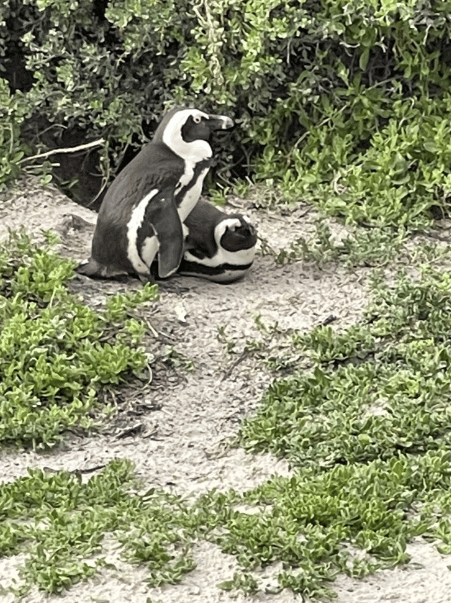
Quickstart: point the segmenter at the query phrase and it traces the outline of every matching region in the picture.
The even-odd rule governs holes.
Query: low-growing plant
[[[117,459],[86,483],[77,473],[30,471],[28,476],[0,485],[0,555],[11,556],[27,551],[16,592],[20,597],[34,585],[45,592],[59,592],[97,572],[104,565],[108,545],[105,534],[119,545],[123,559],[146,566],[151,587],[176,582],[195,567],[194,544],[205,539],[236,559],[238,566],[219,587],[253,593],[263,588],[262,573],[270,574],[276,589],[287,588],[313,599],[333,595],[333,578],[340,572],[360,576],[410,560],[406,545],[417,536],[438,540],[440,552],[450,553],[451,464],[451,351],[447,335],[451,328],[451,274],[427,265],[412,274],[401,272],[386,285],[378,274],[373,278],[373,298],[359,323],[339,332],[325,324],[305,334],[290,333],[294,350],[288,352],[289,377],[274,379],[255,415],[244,420],[238,442],[249,451],[271,452],[290,461],[291,476],[276,476],[244,492],[212,490],[188,499],[153,488],[144,491],[129,462]],[[11,334],[23,321],[9,325],[16,310],[26,319],[33,308],[36,326],[46,316],[43,326],[57,347],[60,323],[51,312],[62,307],[67,315],[70,294],[60,284],[71,275],[71,265],[56,269],[56,259],[41,249],[35,258],[25,237],[18,237],[9,254],[1,251],[0,314]],[[88,345],[94,317],[86,308],[77,310],[85,319],[71,339],[73,355],[80,338]],[[33,292],[33,299],[22,301],[23,291],[13,293],[21,266],[23,278]],[[127,331],[120,305],[110,304],[107,313],[113,311],[114,330]],[[54,350],[31,323],[22,336],[31,332],[49,359]],[[262,339],[281,334],[279,325],[267,325],[256,317]],[[11,352],[12,336],[0,340],[4,351]],[[98,334],[106,318],[96,313],[95,328]],[[225,345],[229,344],[224,327],[217,333]],[[132,306],[136,298],[128,296],[121,301]],[[30,346],[20,352],[28,363]],[[61,385],[59,399],[67,400],[67,393]],[[293,358],[301,354],[296,371]],[[45,269],[46,279],[35,276]]]
[[[257,580],[252,574],[243,572],[235,572],[231,580],[224,581],[218,585],[219,588],[226,591],[240,591],[247,594],[253,594],[257,593],[259,589]]]
[[[373,227],[373,228],[357,227],[348,235],[335,241],[331,229],[323,219],[319,219],[315,225],[315,233],[308,240],[301,236],[293,241],[290,249],[286,254],[286,262],[302,259],[312,261],[321,266],[333,261],[341,261],[348,266],[381,266],[396,258],[408,237],[407,231],[401,228],[397,229]]]
[[[161,359],[164,363],[170,366],[175,369],[183,369],[188,372],[191,372],[195,370],[195,361],[181,352],[173,345],[169,345],[164,349],[162,354]]]
[[[409,560],[405,543],[422,534],[440,539],[442,552],[449,552],[448,521],[440,515],[450,511],[450,451],[430,450],[419,456],[401,453],[390,459],[326,467],[322,465],[301,468],[290,477],[275,477],[245,493],[210,491],[191,501],[155,488],[142,492],[142,485],[135,477],[131,463],[123,459],[111,461],[104,470],[86,482],[76,473],[29,470],[29,475],[0,486],[0,556],[13,556],[27,550],[27,555],[19,571],[21,581],[12,590],[19,596],[26,594],[33,585],[50,593],[60,593],[78,581],[90,577],[106,564],[106,555],[111,540],[124,560],[147,567],[149,587],[178,582],[194,567],[193,548],[200,539],[217,544],[224,553],[235,556],[240,567],[227,581],[217,584],[219,588],[255,593],[262,587],[257,570],[284,567],[274,571],[272,593],[284,588],[315,598],[333,595],[333,578],[340,572],[361,576]]]
[[[64,471],[52,474],[39,470],[29,470],[28,475],[8,484],[0,484],[0,555],[16,554],[26,547],[27,558],[20,572],[22,584],[13,589],[17,595],[23,595],[34,585],[48,593],[60,593],[75,583],[96,573],[106,562],[102,545],[106,535],[115,534],[118,542],[124,545],[124,556],[135,563],[145,563],[149,569],[149,583],[155,585],[165,582],[177,582],[183,574],[194,568],[193,562],[186,557],[183,547],[190,531],[183,527],[184,506],[178,497],[151,489],[138,496],[135,489],[141,485],[134,476],[131,462],[124,460],[114,460],[101,472],[84,484],[79,474]],[[180,550],[168,551],[168,547],[181,546]]]
[[[0,247],[0,403],[1,407],[0,442],[38,448],[52,445],[59,441],[63,432],[75,425],[85,428],[92,428],[94,424],[92,412],[98,406],[97,395],[103,387],[118,385],[147,365],[147,357],[144,348],[138,345],[144,333],[143,326],[134,319],[125,320],[127,312],[139,303],[156,299],[157,287],[146,285],[141,291],[110,298],[104,312],[95,312],[67,290],[66,283],[73,275],[74,262],[63,259],[49,247],[36,247],[26,234],[11,234],[10,239]]]
[[[217,327],[217,338],[220,343],[225,346],[226,353],[233,354],[236,346],[236,341],[229,337],[226,332],[226,326],[222,325]]]
[[[330,326],[319,327],[304,335],[294,335],[294,343],[315,363],[312,371],[296,373],[284,380],[276,380],[266,394],[256,417],[245,421],[242,433],[242,444],[253,449],[263,449],[289,456],[294,463],[318,462],[319,455],[328,466],[337,463],[363,462],[395,456],[400,452],[419,453],[423,451],[449,448],[451,441],[448,392],[450,387],[448,364],[451,355],[445,335],[451,326],[448,309],[451,303],[451,282],[448,274],[425,267],[419,280],[401,274],[395,287],[378,285],[374,300],[361,323],[336,334]]]

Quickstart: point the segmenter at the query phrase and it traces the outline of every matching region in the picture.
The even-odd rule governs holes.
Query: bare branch
[[[95,141],[82,145],[67,148],[53,149],[45,153],[40,154],[33,156],[27,157],[18,162],[21,163],[19,164],[36,159],[40,159],[48,157],[55,154],[64,153],[72,153],[91,148],[97,146],[101,146],[104,144],[105,140],[102,138]]]

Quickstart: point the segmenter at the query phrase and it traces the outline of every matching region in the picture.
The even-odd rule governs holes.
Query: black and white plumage
[[[208,140],[213,130],[232,128],[233,122],[229,117],[204,113],[196,109],[178,108],[172,110],[164,117],[153,138],[119,174],[108,189],[100,209],[93,239],[90,259],[78,267],[77,271],[88,276],[107,278],[125,274],[135,274],[146,279],[150,274],[150,267],[157,253],[159,258],[158,269],[160,278],[166,278],[176,271],[182,259],[184,234],[182,224],[195,206],[201,193],[203,181],[209,169],[213,153]]]
[[[257,231],[246,217],[240,214],[227,214],[201,198],[184,222],[185,241],[184,254],[178,270],[179,274],[202,277],[216,282],[229,283],[241,278],[250,268],[254,260],[257,240]]]

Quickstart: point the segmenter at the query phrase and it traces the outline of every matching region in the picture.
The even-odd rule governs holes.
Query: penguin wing
[[[183,254],[183,242],[184,238],[182,225],[174,198],[174,187],[168,187],[153,197],[147,208],[145,219],[145,228],[149,229],[149,235],[156,235],[159,244],[158,253],[158,273],[160,278],[167,278],[177,270],[180,264]],[[139,238],[145,238],[146,233],[139,232]]]
[[[157,145],[150,142],[123,168],[110,185],[106,193],[99,211],[99,217],[108,227],[112,224],[120,226],[127,224],[134,208],[149,194],[154,190],[163,191],[171,187],[175,189],[184,171],[184,161],[161,144]]]

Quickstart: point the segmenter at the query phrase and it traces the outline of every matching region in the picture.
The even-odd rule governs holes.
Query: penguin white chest
[[[207,167],[200,171],[196,178],[193,164],[186,162],[185,171],[178,184],[176,190],[176,194],[181,194],[183,195],[178,204],[178,212],[182,223],[194,208],[201,194],[204,179],[210,168]]]

